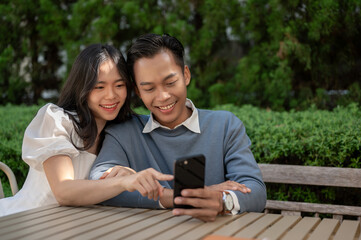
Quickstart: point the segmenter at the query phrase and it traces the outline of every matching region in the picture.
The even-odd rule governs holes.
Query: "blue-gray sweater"
[[[162,128],[158,128],[149,133],[141,133],[150,116],[135,116],[130,120],[123,123],[111,126],[106,129],[106,134],[101,151],[95,161],[90,173],[90,179],[98,179],[106,170],[115,165],[127,166],[139,171],[149,168],[153,168],[163,173],[173,174],[173,166],[176,159],[185,156],[203,154],[206,158],[205,185],[219,184],[227,180],[235,181],[245,185],[253,191],[246,194],[236,191],[240,206],[240,212],[249,211],[263,211],[266,201],[266,188],[263,182],[260,170],[250,149],[251,142],[247,135],[243,123],[232,113],[225,111],[214,111],[198,109],[201,134],[195,133],[182,126],[172,130]],[[103,203],[107,205],[154,208],[159,207],[159,203],[142,196],[137,192],[125,192]],[[161,182],[162,185],[168,188],[173,188],[173,182]]]

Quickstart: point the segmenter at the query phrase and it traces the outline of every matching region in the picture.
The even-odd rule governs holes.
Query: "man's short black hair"
[[[135,84],[134,72],[133,70],[135,62],[141,58],[151,58],[162,51],[162,50],[171,52],[177,65],[181,67],[183,73],[184,70],[184,47],[178,39],[167,34],[160,35],[151,33],[140,36],[141,37],[137,38],[130,48],[127,53],[127,66],[134,84]]]

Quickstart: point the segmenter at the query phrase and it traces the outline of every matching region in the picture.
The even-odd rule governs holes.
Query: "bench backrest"
[[[361,169],[347,168],[325,167],[291,165],[265,164],[259,164],[263,177],[264,182],[270,183],[298,184],[302,185],[325,186],[340,187],[361,188]],[[332,205],[328,204],[320,204],[299,202],[283,201],[267,200],[266,211],[271,209],[276,210],[280,210],[285,214],[289,213],[292,215],[298,215],[302,212],[312,212],[317,214],[322,213],[334,214],[334,218],[340,219],[344,215],[356,216],[361,217],[361,207],[357,206]]]

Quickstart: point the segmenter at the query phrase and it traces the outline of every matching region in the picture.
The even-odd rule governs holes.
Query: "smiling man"
[[[235,214],[247,211],[263,211],[266,201],[266,189],[262,179],[261,173],[250,149],[251,142],[246,133],[243,123],[232,113],[225,111],[216,111],[197,109],[187,97],[187,88],[191,79],[190,69],[184,63],[184,49],[182,45],[176,38],[166,35],[147,34],[138,38],[129,50],[127,56],[127,63],[137,94],[151,113],[149,116],[135,116],[130,120],[124,123],[107,127],[103,146],[91,170],[90,178],[97,179],[106,177],[105,173],[108,169],[118,165],[132,168],[136,171],[153,168],[163,173],[173,174],[173,166],[176,159],[186,156],[202,154],[206,157],[205,182],[206,187],[202,189],[189,189],[181,191],[182,196],[175,199],[175,204],[192,205],[193,209],[173,209],[173,215],[189,215],[205,221],[213,221],[218,214]],[[148,207],[155,208],[160,207],[173,208],[173,182],[161,182],[164,189],[158,202],[143,197],[137,192],[125,192],[103,203],[109,205],[135,207]],[[111,172],[112,177],[117,174]],[[244,185],[248,187],[245,191]]]

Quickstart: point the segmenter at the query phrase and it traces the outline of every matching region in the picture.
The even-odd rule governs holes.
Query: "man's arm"
[[[240,207],[234,212],[255,211],[259,212],[264,209],[267,197],[265,184],[263,182],[261,173],[250,149],[251,142],[246,134],[245,128],[241,121],[233,115],[229,120],[229,121],[225,135],[224,147],[225,151],[224,159],[225,173],[225,179],[228,180],[234,181],[240,184],[244,184],[247,188],[251,189],[251,192],[234,191],[236,200],[235,204]],[[182,191],[182,197],[179,197],[175,200],[177,204],[184,204],[196,207],[195,209],[174,209],[172,214],[179,215],[189,215],[200,219],[204,221],[212,221],[215,219],[216,215],[223,211],[222,192],[206,188],[204,189],[188,189]]]
[[[117,166],[121,166],[130,167],[128,159],[126,153],[121,145],[113,135],[107,132],[100,152],[92,166],[89,177],[89,179],[97,180],[110,168]],[[126,191],[110,199],[101,203],[107,205],[118,206],[131,207],[154,208],[158,208],[159,206],[158,202],[143,196],[137,191],[131,192]]]
[[[238,199],[240,213],[247,211],[259,212],[263,211],[267,200],[266,187],[262,179],[262,175],[257,163],[250,149],[251,142],[246,133],[246,130],[243,124],[237,117],[232,114],[232,118],[230,120],[225,142],[225,155],[224,162],[226,171],[225,176],[226,179],[237,182],[246,186],[251,189],[251,192],[246,194],[239,191],[234,191]]]

